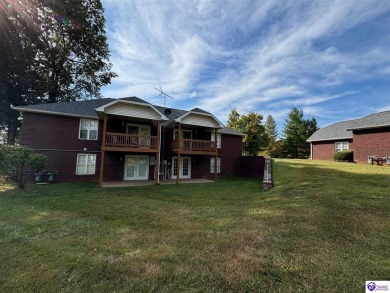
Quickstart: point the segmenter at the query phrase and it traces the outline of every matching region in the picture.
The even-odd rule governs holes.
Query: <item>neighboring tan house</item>
[[[311,158],[315,160],[333,160],[333,153],[340,151],[350,149],[354,151],[354,162],[363,163],[371,162],[368,157],[385,157],[390,156],[390,111],[383,112],[375,113],[362,118],[348,121],[338,122],[318,130],[307,140],[311,145]]]
[[[188,111],[156,106],[136,97],[116,99],[108,98],[50,104],[33,105],[13,108],[23,113],[23,122],[21,130],[20,143],[48,156],[47,169],[59,171],[57,181],[86,181],[97,182],[101,185],[106,181],[151,180],[159,181],[169,179],[212,178],[216,180],[218,175],[239,175],[239,162],[242,151],[242,142],[243,134],[226,127],[212,114],[197,108]]]

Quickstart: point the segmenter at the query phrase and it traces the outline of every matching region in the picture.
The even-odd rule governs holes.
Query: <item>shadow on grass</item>
[[[390,227],[389,216],[390,204],[388,191],[390,175],[389,170],[379,170],[382,174],[378,174],[377,166],[364,166],[343,163],[337,164],[297,160],[276,160],[273,165],[274,170],[275,188],[269,192],[269,197],[273,199],[268,202],[274,210],[278,210],[277,216],[267,218],[271,226],[275,227],[270,246],[277,247],[278,252],[271,257],[274,267],[269,270],[278,272],[281,282],[287,282],[293,272],[301,277],[301,288],[311,287],[321,291],[325,289],[334,290],[329,284],[342,283],[354,284],[350,288],[350,292],[364,289],[361,281],[378,278],[386,278],[389,274],[389,266],[390,250],[387,244],[390,240]],[[312,282],[315,275],[318,280],[317,284]]]
[[[363,291],[365,279],[385,279],[389,274],[389,226],[388,175],[354,173],[343,169],[341,165],[323,164],[308,161],[276,160],[272,167],[276,187],[266,193],[261,192],[259,181],[247,178],[221,180],[217,184],[156,186],[110,189],[100,189],[91,184],[58,184],[47,186],[29,186],[28,193],[21,194],[12,189],[0,195],[1,247],[0,262],[8,268],[0,279],[7,288],[38,289],[40,277],[45,276],[44,290],[51,291],[59,287],[66,291],[87,291],[93,286],[96,291],[144,291],[265,292],[336,292],[342,287],[343,292]]]

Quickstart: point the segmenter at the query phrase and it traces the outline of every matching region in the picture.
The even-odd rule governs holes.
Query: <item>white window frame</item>
[[[349,148],[349,146],[348,141],[341,141],[339,142],[335,142],[335,152],[340,152],[346,150],[350,149]],[[346,145],[346,149],[345,147]]]
[[[219,133],[217,133],[217,148],[221,148],[221,134]],[[211,132],[211,142],[215,142],[215,132]]]
[[[99,120],[85,119],[80,119],[79,128],[79,137],[77,138],[84,140],[97,140],[98,138],[98,132],[99,124]],[[81,136],[81,132],[82,130],[86,130],[87,132],[87,136],[86,138],[82,138]],[[82,126],[83,122],[87,122],[88,124],[87,129],[82,129]],[[96,137],[97,138],[91,138],[91,131],[96,131]],[[97,126],[96,125],[96,130],[95,129],[91,129],[91,122],[95,122]]]
[[[138,127],[138,131],[137,135],[141,135],[140,127],[144,128],[148,128],[148,134],[146,135],[151,136],[151,126],[149,125],[135,124],[131,123],[127,123],[126,126],[126,133],[129,134],[128,130],[129,128],[129,126]]]
[[[96,174],[96,159],[97,155],[96,154],[92,154],[80,153],[81,154],[77,154],[76,165],[76,175],[92,175]],[[92,165],[91,163],[92,168],[88,169],[88,163],[90,162],[89,158],[91,158],[91,159]],[[79,166],[83,166],[84,168],[84,172],[80,172],[79,170]],[[81,157],[85,156],[84,157],[84,158]]]
[[[214,174],[215,172],[214,173],[215,162],[215,158],[210,158],[210,173]],[[221,158],[217,158],[217,173],[220,173],[221,171]]]
[[[178,140],[179,136],[178,138],[178,131],[179,133],[178,129],[173,129],[173,140]],[[186,129],[181,129],[182,134],[182,138],[184,138],[184,132],[189,132],[191,135],[190,134],[191,138],[190,138],[191,140],[193,136],[192,135],[192,130]]]

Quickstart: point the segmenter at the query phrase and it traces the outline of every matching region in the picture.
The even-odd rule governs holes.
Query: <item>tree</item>
[[[0,145],[0,171],[7,175],[13,181],[17,184],[19,188],[24,189],[27,182],[31,179],[32,175],[30,171],[34,172],[38,172],[42,170],[45,165],[47,161],[47,156],[37,153],[33,153],[33,150],[29,148],[21,146],[5,145]]]
[[[49,102],[50,103],[83,99],[93,97],[100,97],[100,88],[110,83],[111,79],[116,76],[111,70],[112,65],[109,61],[109,53],[107,41],[105,34],[105,21],[100,0],[30,0],[8,1],[0,0],[0,19],[2,20],[0,28],[0,56],[0,90],[1,100],[6,102],[0,104],[2,115],[0,119],[0,127],[7,128],[10,144],[14,141],[19,115],[9,107]]]
[[[306,141],[318,128],[317,123],[314,117],[308,121],[303,118],[303,110],[298,108],[294,107],[289,114],[284,126],[284,149],[288,157],[297,158],[307,158],[310,153],[309,145]]]
[[[232,109],[230,114],[229,115],[227,122],[227,126],[238,131],[241,131],[241,127],[242,125],[240,123],[240,115],[237,111],[236,109]]]
[[[240,115],[234,108],[230,114],[227,122],[227,126],[232,128],[238,131],[242,131],[246,135],[243,142],[243,151],[250,156],[256,156],[262,148],[264,148],[266,144],[266,138],[264,126],[263,127],[262,122],[263,116],[257,113],[251,112],[246,115]]]
[[[0,2],[0,40],[0,99],[0,130],[8,129],[7,142],[13,144],[20,121],[18,119],[19,113],[11,109],[11,105],[19,106],[28,103],[28,99],[32,97],[31,85],[40,78],[32,70],[34,61],[37,51],[35,43],[38,38],[35,30],[30,30],[29,27],[34,27],[33,19],[28,15],[29,11],[25,9],[16,10],[16,2],[11,5],[10,2]],[[22,6],[23,2],[17,2]]]
[[[276,121],[274,119],[272,115],[268,115],[265,124],[265,133],[267,137],[267,142],[266,151],[271,157],[275,157],[278,153],[277,149],[277,144],[276,144],[278,137],[278,133]]]

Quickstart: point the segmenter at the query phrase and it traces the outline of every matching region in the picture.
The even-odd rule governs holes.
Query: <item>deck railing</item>
[[[135,135],[129,134],[115,133],[107,132],[105,138],[105,147],[132,148],[148,148],[157,149],[157,140],[158,142],[157,136],[153,136]]]
[[[181,142],[180,150],[189,151],[208,151],[212,152],[215,151],[215,142],[211,141],[204,140],[184,139],[182,139]],[[173,150],[179,149],[178,144],[178,140],[174,140],[171,145]]]

